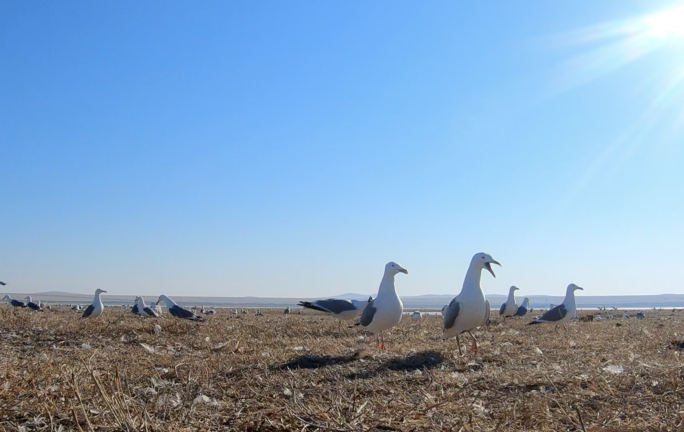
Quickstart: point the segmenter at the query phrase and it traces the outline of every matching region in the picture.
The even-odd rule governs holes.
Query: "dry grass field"
[[[0,308],[0,431],[196,431],[221,430],[254,431],[592,431],[684,431],[684,370],[682,363],[684,312],[649,312],[646,320],[623,319],[571,323],[564,332],[545,326],[524,326],[529,319],[495,323],[488,330],[476,332],[481,345],[478,356],[457,357],[455,340],[441,341],[440,316],[427,316],[418,330],[407,316],[386,339],[387,351],[375,351],[373,338],[344,325],[339,333],[336,320],[313,312],[286,316],[275,310],[262,316],[229,314],[225,309],[201,323],[179,321],[167,316],[157,320],[139,318],[117,308],[108,308],[100,319],[80,322],[79,313],[64,309],[35,313],[4,306]],[[163,329],[155,335],[154,324]]]

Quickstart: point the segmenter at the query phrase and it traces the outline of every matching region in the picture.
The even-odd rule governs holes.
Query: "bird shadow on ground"
[[[397,371],[412,372],[416,370],[432,369],[443,364],[446,359],[442,353],[434,351],[424,351],[415,353],[402,357],[396,357],[388,359],[381,364],[374,370],[360,372],[347,375],[346,379],[368,379],[386,370]]]
[[[345,364],[357,361],[360,359],[360,352],[357,351],[351,354],[339,356],[321,356],[313,354],[307,354],[295,357],[286,363],[275,364],[268,367],[272,370],[305,369],[316,369],[329,366]]]

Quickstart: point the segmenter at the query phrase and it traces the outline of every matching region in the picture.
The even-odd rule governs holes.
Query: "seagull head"
[[[484,268],[492,274],[492,276],[497,277],[491,267],[491,264],[495,264],[501,266],[499,262],[493,259],[489,254],[482,252],[475,254],[472,260],[472,263],[476,263],[481,267],[479,268]]]
[[[510,292],[513,292],[518,290],[520,289],[515,286],[511,286],[510,288]]]
[[[27,302],[32,302],[32,300],[31,296],[27,296],[24,300],[29,301]]]
[[[9,295],[5,295],[3,299],[4,300],[11,300],[11,297]]]
[[[580,287],[573,283],[571,283],[567,288],[568,291],[572,291],[573,292],[577,290],[582,290],[584,289]]]
[[[98,288],[97,290],[96,288],[95,294],[97,295],[103,293],[107,293],[107,291],[103,290]]]
[[[390,262],[386,264],[385,268],[385,272],[394,275],[400,272],[403,273],[408,274],[408,271],[398,264],[394,262]]]

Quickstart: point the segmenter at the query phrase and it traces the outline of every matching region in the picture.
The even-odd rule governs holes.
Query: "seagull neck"
[[[515,295],[514,290],[510,290],[509,293],[507,302],[510,303],[515,303]]]
[[[484,293],[482,291],[480,283],[481,279],[481,268],[476,267],[471,264],[466,274],[462,290],[462,292],[470,292],[468,293],[476,292],[480,292],[484,297]]]
[[[570,289],[568,289],[564,300],[563,303],[566,308],[570,308],[574,309],[576,308],[576,304],[575,300],[574,291]]]
[[[101,292],[97,292],[94,297],[94,303],[102,303],[101,298]]]
[[[382,294],[396,294],[394,282],[394,274],[384,273],[378,292],[378,296]]]

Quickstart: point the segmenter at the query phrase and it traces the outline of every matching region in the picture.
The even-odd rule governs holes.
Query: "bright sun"
[[[643,19],[645,24],[649,27],[649,32],[654,36],[665,39],[684,37],[684,6],[678,8],[648,16]]]

